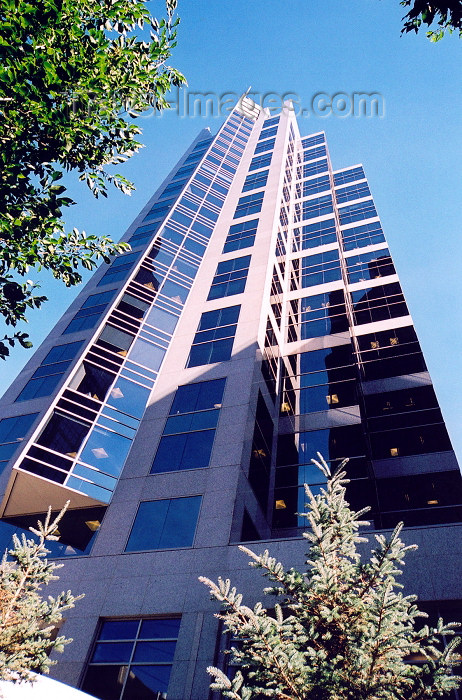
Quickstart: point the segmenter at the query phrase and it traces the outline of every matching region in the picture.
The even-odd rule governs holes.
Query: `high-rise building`
[[[203,130],[124,235],[133,250],[100,267],[3,397],[0,426],[2,470],[1,537],[5,548],[13,531],[35,524],[50,504],[55,511],[70,500],[52,556],[66,558],[56,589],[69,588],[86,596],[67,616],[62,632],[74,638],[52,674],[103,699],[205,700],[209,695],[205,666],[219,663],[220,630],[205,588],[197,582],[198,575],[231,577],[252,603],[260,598],[262,585],[236,544],[255,541],[258,551],[267,547],[286,564],[303,565],[306,542],[301,537],[304,482],[321,489],[323,477],[309,462],[319,451],[334,466],[349,456],[349,499],[355,508],[371,505],[371,530],[384,530],[404,519],[406,540],[419,543],[419,553],[410,555],[403,582],[429,609],[453,620],[460,617],[460,570],[462,506],[461,475],[361,164],[333,170],[323,132],[302,138],[290,109],[273,117],[244,97],[215,136]]]

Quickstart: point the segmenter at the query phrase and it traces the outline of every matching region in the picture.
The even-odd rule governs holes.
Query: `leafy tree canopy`
[[[366,509],[353,513],[345,499],[345,473],[341,468],[332,477],[326,463],[313,461],[324,472],[328,486],[315,496],[305,487],[309,502],[308,521],[311,528],[304,536],[310,544],[306,571],[287,570],[266,551],[259,556],[244,546],[239,548],[250,557],[250,565],[263,570],[264,574],[273,584],[263,592],[275,598],[274,615],[270,615],[260,602],[252,608],[242,604],[242,597],[228,580],[218,579],[217,583],[201,577],[223,609],[218,616],[234,640],[230,657],[239,670],[231,681],[219,668],[211,667],[207,670],[214,678],[211,688],[234,700],[262,700],[267,697],[282,700],[432,700],[446,694],[459,685],[460,678],[451,675],[451,668],[461,657],[454,652],[459,640],[454,637],[444,649],[441,641],[442,635],[453,635],[454,622],[446,625],[440,619],[435,629],[428,626],[416,629],[417,618],[427,616],[415,606],[416,596],[404,596],[396,579],[401,570],[406,554],[417,547],[404,544],[400,538],[401,524],[396,528],[389,540],[380,534],[375,535],[377,544],[368,561],[362,562],[357,545],[368,540],[358,535]],[[420,664],[412,663],[412,658],[422,660]]]
[[[404,17],[405,22],[402,31],[404,33],[413,31],[417,33],[420,29],[426,25],[429,29],[426,36],[433,42],[440,40],[444,35],[446,31],[449,33],[458,32],[460,37],[462,37],[462,4],[461,0],[435,0],[435,2],[429,2],[426,0],[402,0],[400,5],[411,8]],[[437,25],[438,29],[430,29],[431,25]]]
[[[49,270],[68,287],[81,282],[80,268],[93,269],[101,258],[107,262],[110,255],[130,249],[126,244],[116,244],[107,236],[88,235],[75,229],[66,234],[63,221],[63,209],[73,204],[61,180],[64,172],[75,170],[96,196],[107,196],[107,184],[111,183],[126,193],[133,189],[132,182],[106,168],[122,163],[142,146],[136,138],[142,131],[131,119],[147,109],[161,110],[169,106],[165,96],[170,87],[185,82],[184,76],[165,64],[175,44],[177,20],[172,19],[177,0],[167,0],[167,18],[159,22],[150,15],[144,0],[0,0],[0,202],[0,312],[7,325],[14,326],[25,321],[28,309],[40,306],[47,298],[35,294],[35,284],[23,280],[32,266]],[[0,340],[0,357],[4,358],[15,341],[26,347],[31,345],[25,333],[17,332]]]
[[[24,534],[20,538],[13,534],[13,548],[5,553],[0,564],[0,679],[18,681],[22,680],[33,681],[32,671],[48,674],[50,666],[56,662],[50,660],[49,655],[52,651],[63,651],[65,645],[73,641],[62,636],[52,638],[52,634],[62,619],[62,612],[74,606],[75,602],[83,596],[75,597],[68,591],[62,593],[55,598],[50,596],[44,601],[40,592],[43,586],[59,578],[53,573],[64,565],[47,560],[46,540],[58,540],[58,524],[68,506],[68,502],[57,517],[51,522],[51,507],[44,523],[38,522],[37,529],[29,528],[36,536],[36,540],[26,538]]]

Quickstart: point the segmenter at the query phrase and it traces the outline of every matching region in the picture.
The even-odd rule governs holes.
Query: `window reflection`
[[[179,304],[183,304],[185,302],[189,292],[189,289],[170,280],[167,280],[164,284],[162,288],[161,293],[165,296],[172,299],[174,301]]]
[[[120,474],[126,457],[131,445],[132,441],[116,433],[96,426],[91,433],[83,450],[80,456],[81,460],[97,467],[107,473],[116,476]]]
[[[133,336],[108,324],[104,328],[98,339],[98,343],[104,347],[120,355],[125,356],[134,339]]]
[[[173,314],[158,308],[154,307],[150,312],[147,317],[146,321],[151,325],[161,330],[163,330],[169,333],[173,333],[174,330],[178,321],[178,317]]]
[[[123,378],[119,378],[110,392],[107,400],[107,404],[116,408],[121,411],[137,418],[141,418],[143,414],[150,392],[148,389]]]
[[[166,351],[166,350],[144,340],[140,338],[136,340],[130,353],[130,360],[138,363],[156,371],[159,369]]]

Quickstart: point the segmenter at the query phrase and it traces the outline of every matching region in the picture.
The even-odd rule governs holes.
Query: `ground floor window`
[[[177,617],[168,618],[109,620],[102,621],[92,654],[81,689],[102,700],[164,700],[167,696],[167,691],[181,618]]]

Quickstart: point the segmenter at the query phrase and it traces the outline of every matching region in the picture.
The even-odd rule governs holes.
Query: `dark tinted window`
[[[10,458],[16,450],[19,444],[23,441],[24,437],[31,427],[38,414],[34,413],[20,416],[16,416],[4,419],[0,421],[0,473]]]
[[[154,620],[111,620],[103,622],[100,631],[82,687],[83,690],[97,697],[114,700],[147,699],[165,698],[167,692],[173,658],[180,625],[180,618],[167,618]]]
[[[221,407],[224,388],[226,379],[225,378],[203,382],[194,383],[179,387],[176,393],[169,415],[174,415],[184,413]]]
[[[167,499],[155,501],[145,501],[140,504],[130,535],[125,551],[138,551],[168,548],[188,547],[192,546],[201,502],[201,495],[183,498]]]
[[[29,381],[25,386],[16,399],[17,402],[50,395],[61,381],[62,375],[66,372],[75,356],[81,348],[83,341],[77,341],[77,342],[56,346],[49,351],[39,367],[34,373]]]

